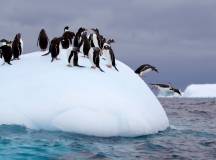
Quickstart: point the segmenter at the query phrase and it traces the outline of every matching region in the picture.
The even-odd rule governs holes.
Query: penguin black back
[[[47,49],[49,41],[49,39],[46,33],[45,29],[41,29],[41,30],[38,37],[37,46],[39,45],[40,49],[43,51]]]
[[[105,72],[101,69],[100,64],[100,48],[95,47],[93,53],[93,61],[97,68],[99,68],[101,72]]]
[[[12,49],[11,44],[6,44],[8,45],[4,45],[0,47],[0,51],[1,49],[0,54],[1,59],[3,57],[4,58],[4,62],[10,65],[13,65],[9,62],[11,62],[12,56]]]
[[[19,56],[21,55],[22,50],[20,40],[20,36],[21,35],[17,34],[14,39],[14,40],[12,44],[12,48],[13,58],[14,60],[17,59],[19,60]]]
[[[62,36],[62,40],[61,44],[62,42],[62,47],[65,49],[69,48],[69,45],[72,45],[72,42],[75,35],[73,32],[69,31],[69,27],[67,25],[64,29],[64,32]]]
[[[84,33],[85,29],[85,28],[80,27],[77,32],[74,39],[74,47],[80,48],[81,44],[80,42],[80,38],[83,31]]]

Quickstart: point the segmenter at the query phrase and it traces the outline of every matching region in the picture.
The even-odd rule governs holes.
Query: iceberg
[[[211,98],[216,97],[216,84],[192,84],[188,86],[187,86],[184,92],[183,97],[190,97],[205,98]]]
[[[12,124],[23,125],[32,129],[58,130],[93,136],[107,137],[114,136],[119,136],[132,137],[155,133],[166,129],[169,125],[169,121],[163,108],[155,96],[142,79],[131,69],[124,63],[117,61],[118,72],[114,69],[106,68],[106,61],[101,59],[101,67],[106,73],[101,72],[97,69],[90,69],[91,65],[88,59],[79,55],[79,64],[85,66],[85,68],[73,67],[67,67],[67,51],[62,50],[59,56],[60,60],[51,63],[51,56],[42,57],[43,52],[35,52],[23,55],[19,61],[13,61],[11,66],[5,64],[0,67],[1,78],[0,79],[1,86],[0,101],[0,124]]]

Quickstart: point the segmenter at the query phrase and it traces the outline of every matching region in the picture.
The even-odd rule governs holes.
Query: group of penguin
[[[76,67],[85,67],[78,64],[79,58],[79,53],[83,54],[84,57],[89,59],[93,69],[98,68],[102,72],[104,72],[100,66],[100,59],[104,59],[107,60],[107,68],[113,68],[118,71],[115,60],[115,56],[111,44],[115,42],[114,39],[107,39],[101,34],[97,28],[88,29],[80,27],[76,33],[72,32],[68,25],[64,29],[63,35],[59,37],[54,37],[50,42],[45,29],[41,29],[38,37],[37,44],[40,47],[41,51],[46,51],[48,48],[48,52],[42,55],[43,56],[51,55],[51,63],[55,60],[59,60],[60,48],[67,50],[69,50],[68,55],[68,64],[67,66],[71,67],[75,66]],[[21,55],[23,51],[23,41],[19,32],[15,37],[13,41],[9,41],[5,39],[0,40],[0,58],[4,58],[4,63],[11,65],[11,61],[15,60],[19,60]],[[135,73],[141,76],[141,77],[147,73],[153,71],[158,72],[157,68],[148,64],[143,64],[135,70]],[[149,84],[160,91],[170,91],[177,94],[181,95],[181,92],[170,84]]]
[[[11,61],[15,60],[19,60],[21,58],[19,58],[23,51],[23,41],[21,37],[21,35],[19,32],[15,37],[13,41],[9,41],[5,39],[0,40],[0,58],[3,58],[4,59],[4,63],[2,64],[8,63],[6,64],[12,65],[11,62]]]
[[[104,36],[100,34],[99,30],[96,28],[91,29],[87,29],[82,27],[80,27],[76,33],[70,31],[68,26],[64,27],[64,32],[62,36],[53,38],[50,43],[48,52],[42,55],[42,56],[46,56],[50,54],[51,54],[51,63],[55,60],[59,60],[58,56],[60,52],[60,47],[61,45],[62,49],[69,50],[68,59],[68,65],[66,65],[70,67],[74,66],[79,67],[83,67],[85,66],[80,66],[78,62],[79,57],[78,55],[79,53],[83,54],[84,57],[88,58],[92,65],[91,68],[97,68],[102,72],[104,72],[100,66],[100,61],[101,57],[107,60],[107,67],[111,68],[113,67],[118,71],[117,67],[116,66],[115,57],[111,44],[115,42],[112,38],[107,40]],[[38,45],[42,51],[46,51],[48,47],[49,41],[49,39],[44,29],[42,29],[39,34],[38,39]]]

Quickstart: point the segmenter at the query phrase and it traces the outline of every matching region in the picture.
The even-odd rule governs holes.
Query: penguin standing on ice
[[[100,52],[101,52],[100,48],[96,47],[93,47],[89,50],[88,57],[92,65],[91,68],[96,69],[94,68],[98,68],[101,72],[105,72],[101,69],[100,64]]]
[[[41,29],[41,31],[40,31],[37,43],[37,47],[39,44],[39,46],[41,50],[41,51],[45,51],[47,49],[49,41],[49,39],[46,33],[45,29]]]
[[[87,32],[84,32],[81,36],[82,40],[81,41],[80,53],[81,51],[84,55],[85,58],[87,56],[88,58],[88,54],[91,47],[90,43],[87,37]]]
[[[19,57],[22,53],[23,42],[21,38],[21,34],[19,32],[15,37],[13,42],[12,45],[13,59],[14,60],[19,60],[20,58]]]
[[[73,48],[73,49],[69,55],[68,58],[68,63],[70,63],[66,66],[70,67],[74,66],[79,67],[83,67],[85,66],[80,66],[78,63],[78,57],[79,49],[77,48]]]
[[[4,58],[4,63],[2,64],[8,63],[6,64],[13,65],[10,63],[13,55],[12,52],[12,42],[9,42],[7,43],[6,44],[1,46],[0,49],[0,58],[4,57],[2,58]]]
[[[110,68],[113,66],[118,72],[117,66],[116,68],[115,56],[110,44],[106,43],[105,43],[103,47],[103,52],[105,56],[107,61],[108,61],[107,67]]]
[[[41,56],[45,56],[49,54],[50,53],[51,53],[51,59],[52,57],[51,62],[53,62],[55,60],[59,60],[58,57],[60,50],[59,48],[60,42],[62,39],[63,38],[55,38],[57,37],[53,38],[50,44],[49,51],[48,53],[46,53],[43,55]]]
[[[144,64],[142,65],[138,68],[135,70],[135,73],[140,75],[141,76],[142,76],[147,73],[153,71],[154,71],[158,73],[158,69],[155,67],[148,64]]]
[[[68,49],[71,44],[72,46],[72,42],[75,35],[73,32],[69,31],[69,27],[67,25],[64,29],[64,32],[62,36],[62,41],[61,42],[63,50],[64,49]]]

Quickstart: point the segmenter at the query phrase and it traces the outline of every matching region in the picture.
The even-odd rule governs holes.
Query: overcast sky
[[[51,0],[8,0],[6,1],[1,1],[0,17],[0,39],[4,38],[13,39],[16,33],[22,33],[25,49],[25,53],[34,51],[38,49],[36,45],[39,31],[44,26],[50,38],[61,35],[63,31],[64,26],[69,25],[73,31],[77,31],[78,27],[82,26],[87,28],[98,27],[103,35],[110,38],[114,38],[116,42],[113,46],[116,57],[127,64],[135,70],[139,65],[147,63],[157,66],[160,72],[159,74],[149,73],[145,78],[146,82],[168,83],[172,83],[178,87],[184,89],[188,84],[195,83],[216,83],[216,23],[216,0],[126,0],[122,1],[112,0],[107,1],[97,0],[81,0],[76,2],[69,0],[61,0],[57,1]]]

